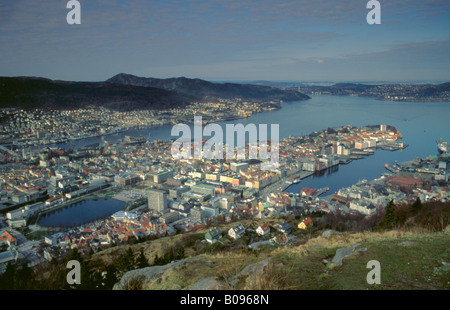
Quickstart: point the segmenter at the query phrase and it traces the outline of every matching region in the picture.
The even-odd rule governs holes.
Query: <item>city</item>
[[[31,267],[53,259],[60,259],[66,256],[75,248],[86,257],[110,247],[139,240],[146,240],[209,228],[220,236],[228,234],[235,240],[246,233],[241,224],[238,234],[233,230],[222,232],[215,225],[243,219],[287,218],[291,215],[306,216],[313,213],[359,214],[368,217],[381,215],[389,201],[411,204],[418,198],[423,202],[437,201],[444,202],[449,200],[448,173],[446,152],[438,157],[421,159],[386,167],[386,171],[380,178],[370,181],[364,180],[334,193],[327,193],[329,188],[304,188],[296,194],[284,191],[291,185],[301,183],[304,178],[374,154],[379,149],[394,151],[408,147],[402,140],[402,134],[390,125],[359,127],[345,126],[314,132],[307,136],[283,138],[280,142],[280,167],[269,171],[261,170],[258,160],[175,160],[171,153],[172,140],[150,142],[143,138],[139,139],[127,136],[117,143],[98,145],[67,151],[52,147],[31,149],[11,155],[5,147],[4,156],[5,162],[2,166],[1,206],[3,230],[2,272],[9,262],[26,263]],[[40,219],[77,202],[99,198],[111,198],[124,202],[126,207],[103,218],[95,218],[83,224],[40,226]],[[26,129],[10,133],[9,137],[19,134],[38,141],[44,128],[36,128],[27,113],[19,112],[15,119],[27,118],[27,126],[35,129],[35,137]],[[83,117],[87,124],[98,126],[94,120],[104,114],[87,112]],[[135,124],[132,116],[113,127]],[[60,120],[57,129],[64,128],[64,121]],[[58,135],[62,131],[47,131],[52,135]],[[93,130],[87,126],[83,134]],[[140,118],[144,113],[140,113],[133,118]]]
[[[354,299],[326,295],[326,291],[370,291],[371,295],[388,290],[450,290],[450,178],[450,132],[449,1],[397,0],[344,1],[320,0],[237,1],[179,1],[99,0],[33,1],[17,0],[0,4],[0,253],[0,291],[25,291],[31,307],[49,291],[70,292],[63,301],[97,301],[102,308],[107,303],[138,301],[138,295],[83,298],[81,291],[108,291],[108,295],[124,291],[146,291],[141,300],[162,301],[165,306],[243,304],[279,306],[318,301],[323,308]],[[419,302],[419,293],[401,300]],[[366,300],[385,302],[384,298],[369,296]]]

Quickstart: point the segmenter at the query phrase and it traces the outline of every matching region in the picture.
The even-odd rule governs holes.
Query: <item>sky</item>
[[[260,80],[283,81],[315,81],[350,82],[354,81],[429,82],[450,81],[450,0],[379,0],[381,11],[381,24],[368,25],[366,18],[369,11],[366,0],[185,0],[79,0],[81,8],[81,24],[68,25],[66,17],[70,10],[66,8],[68,0],[0,1],[0,76],[36,76],[59,80],[82,81],[103,81],[119,73],[127,73],[145,77],[167,78],[184,76],[214,81],[245,81]]]

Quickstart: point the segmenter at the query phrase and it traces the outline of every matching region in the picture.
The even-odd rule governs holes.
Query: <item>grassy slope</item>
[[[382,234],[359,234],[339,236],[334,236],[330,241],[320,237],[305,246],[286,251],[281,249],[275,259],[286,263],[285,269],[289,269],[288,286],[297,289],[333,289],[342,290],[359,289],[450,289],[450,272],[434,274],[434,267],[442,267],[442,261],[450,262],[450,237],[448,233],[408,234],[396,232],[390,232]],[[366,247],[368,251],[345,258],[342,266],[331,267],[322,263],[322,259],[331,259],[342,244],[349,246],[359,241],[362,247]],[[381,285],[369,285],[366,281],[366,275],[371,270],[366,268],[366,263],[371,260],[378,260],[381,265]],[[412,245],[399,245],[405,241],[411,241]],[[313,247],[319,243],[322,247]]]
[[[398,289],[450,289],[450,272],[434,272],[435,267],[442,267],[442,261],[450,262],[449,233],[439,233],[417,234],[392,231],[384,233],[347,233],[341,236],[333,236],[329,239],[319,237],[311,239],[305,244],[297,246],[263,250],[259,252],[251,252],[239,251],[228,253],[205,254],[201,257],[195,259],[180,270],[168,272],[160,282],[154,281],[144,284],[143,289],[187,289],[198,280],[205,277],[213,277],[225,283],[227,288],[234,289],[289,289],[302,290],[317,289],[350,290],[377,289],[385,290]],[[368,251],[346,258],[342,266],[332,266],[322,263],[323,259],[331,260],[338,248],[351,245],[359,241],[362,247],[366,247]],[[273,264],[263,275],[256,275],[236,277],[236,274],[248,265],[262,260],[270,256]],[[369,285],[366,281],[366,276],[370,269],[365,268],[368,260],[378,260],[381,265],[381,285]],[[399,245],[405,241],[412,241],[412,245]],[[232,285],[232,279],[238,280]]]
[[[442,261],[450,262],[450,233],[424,233],[417,228],[413,231],[396,230],[384,232],[368,232],[360,233],[346,232],[341,235],[333,235],[328,239],[320,236],[321,231],[315,231],[311,234],[294,229],[294,233],[298,238],[294,246],[267,246],[257,251],[247,250],[246,240],[230,241],[224,238],[222,240],[225,245],[222,248],[200,243],[208,229],[159,239],[137,244],[131,246],[136,256],[143,247],[148,262],[152,263],[156,253],[161,257],[169,248],[183,245],[189,263],[177,271],[170,271],[163,277],[163,281],[144,283],[142,289],[186,289],[202,278],[211,277],[221,281],[230,289],[293,289],[297,290],[320,289],[346,290],[351,289],[450,289],[450,271],[434,273],[435,268],[443,267]],[[332,266],[323,262],[324,258],[330,262],[338,248],[350,246],[358,242],[362,244],[358,248],[368,248],[365,252],[345,258],[342,266]],[[269,257],[273,265],[262,275],[256,275],[235,277],[243,268]],[[102,265],[113,263],[114,259],[127,250],[128,246],[118,246],[96,254],[90,259]],[[366,281],[367,273],[371,270],[365,267],[370,260],[378,260],[381,265],[381,285],[369,285]],[[256,227],[264,222],[271,225],[282,220],[273,218],[255,221],[245,220],[241,222],[246,227]],[[223,234],[236,223],[220,224]],[[411,245],[400,245],[405,241],[411,241]]]

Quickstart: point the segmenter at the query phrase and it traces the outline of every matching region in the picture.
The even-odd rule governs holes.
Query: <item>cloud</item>
[[[102,79],[119,72],[138,72],[144,75],[213,77],[221,79],[221,73],[229,78],[245,77],[271,79],[271,73],[283,79],[282,75],[295,77],[307,70],[309,75],[344,74],[350,69],[355,74],[370,62],[365,57],[369,56],[379,64],[370,70],[378,72],[385,71],[384,66],[410,71],[405,64],[406,58],[415,59],[434,68],[436,62],[433,56],[437,52],[418,43],[406,46],[391,45],[395,42],[423,41],[428,39],[433,47],[438,45],[431,40],[438,41],[449,37],[449,21],[443,21],[443,16],[450,11],[450,2],[434,0],[400,0],[380,1],[382,9],[382,26],[369,27],[364,19],[367,13],[366,0],[348,0],[344,1],[326,0],[154,0],[80,0],[82,13],[81,25],[66,25],[66,1],[43,0],[35,1],[0,1],[0,67],[4,75],[36,75],[65,79]],[[399,57],[400,53],[405,53],[405,58]],[[424,52],[425,48],[429,53],[427,58]]]

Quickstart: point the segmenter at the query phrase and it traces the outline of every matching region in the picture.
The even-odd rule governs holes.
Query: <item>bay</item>
[[[340,165],[336,171],[319,176],[312,176],[295,185],[290,186],[287,191],[297,192],[303,187],[330,187],[330,192],[336,191],[340,188],[350,186],[360,180],[378,178],[385,170],[383,166],[387,163],[402,162],[412,160],[416,157],[425,157],[437,154],[436,141],[440,138],[450,142],[450,104],[446,102],[405,102],[383,101],[366,97],[344,96],[313,95],[310,100],[283,103],[281,109],[255,114],[249,118],[217,123],[223,126],[227,124],[279,124],[280,138],[307,135],[315,131],[346,125],[359,126],[386,124],[396,127],[403,135],[403,141],[410,145],[406,149],[394,152],[379,150],[373,155],[360,160],[353,161],[347,165]],[[148,137],[149,141],[177,139],[171,136],[172,125],[165,125],[160,127],[130,130],[117,135],[107,136],[102,139],[112,143],[120,140],[126,135]],[[88,139],[77,141],[77,147],[93,143],[101,143],[101,137],[97,137]]]

